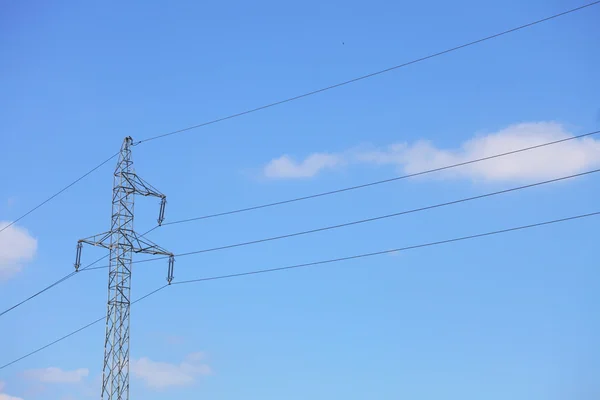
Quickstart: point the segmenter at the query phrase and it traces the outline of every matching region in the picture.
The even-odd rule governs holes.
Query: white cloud
[[[0,381],[0,400],[23,400],[22,398],[11,396],[7,394],[3,393],[2,393],[5,387],[5,383],[2,381]]]
[[[55,367],[50,367],[48,368],[24,371],[24,376],[29,379],[45,383],[81,383],[89,374],[89,370],[85,368],[75,369],[77,370],[68,371]]]
[[[393,165],[399,169],[400,173],[409,174],[474,160],[566,138],[573,137],[561,124],[550,122],[537,122],[512,125],[495,133],[477,136],[462,143],[458,148],[450,149],[439,148],[428,141],[418,141],[412,144],[394,143],[381,150],[345,152],[339,155],[333,154],[327,156],[336,161],[335,167],[347,163],[386,165]],[[525,181],[558,177],[600,167],[600,141],[586,137],[462,166],[431,175],[448,179],[465,178],[480,181]],[[292,168],[303,166],[313,159],[314,155],[299,163],[291,163]],[[313,176],[330,165],[326,165],[311,169],[312,173],[303,176]],[[277,177],[298,178],[300,174],[288,173]],[[285,156],[271,162],[267,167],[278,161],[285,166]]]
[[[31,236],[25,229],[12,225],[0,233],[0,281],[6,280],[10,278],[20,271],[24,262],[32,260],[37,250],[37,240]],[[0,221],[0,229],[5,227],[10,223],[5,221]]]
[[[0,393],[0,400],[23,400],[22,398],[18,397],[11,396],[6,394]]]
[[[323,153],[314,153],[302,161],[297,162],[287,155],[282,156],[269,162],[264,168],[264,175],[269,178],[308,178],[314,176],[325,169],[330,169],[344,164],[344,158],[341,156]]]
[[[573,136],[560,124],[549,122],[515,124],[495,133],[476,137],[465,142],[457,149],[441,149],[426,141],[421,141],[411,145],[403,144],[395,144],[382,151],[378,151],[362,154],[361,160],[367,162],[397,165],[403,172],[408,174],[487,157],[549,142],[568,138]],[[467,178],[482,181],[525,181],[535,179],[547,179],[576,173],[600,166],[600,141],[586,137],[480,162],[454,168],[440,175],[446,178]]]
[[[142,358],[138,360],[130,360],[130,370],[133,376],[144,381],[147,386],[156,389],[162,389],[173,386],[184,386],[193,384],[200,376],[204,376],[211,373],[211,369],[207,364],[203,363],[204,357],[203,353],[192,353],[186,357],[184,361],[179,364],[175,364],[153,361],[148,358]]]

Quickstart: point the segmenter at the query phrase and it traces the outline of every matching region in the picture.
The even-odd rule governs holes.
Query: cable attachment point
[[[161,199],[159,215],[157,222],[160,227],[165,218],[164,217],[166,205],[166,196],[162,196]]]
[[[174,270],[174,264],[175,260],[174,255],[170,255],[169,258],[168,273],[167,280],[169,285],[171,285],[172,280],[174,279],[174,274],[173,276]]]
[[[75,271],[78,272],[81,264],[80,260],[81,258],[81,254],[83,245],[81,241],[80,240],[77,244],[76,259],[74,266],[75,267]]]

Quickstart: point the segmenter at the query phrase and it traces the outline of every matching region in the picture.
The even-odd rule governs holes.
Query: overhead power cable
[[[77,271],[74,271],[61,278],[55,282],[49,285],[23,300],[10,307],[6,309],[0,313],[0,317],[15,309],[38,296],[43,293],[76,275],[79,272]],[[108,254],[83,267],[78,271],[82,271],[90,268],[94,265],[108,257]]]
[[[31,352],[8,363],[1,366],[0,370],[5,368],[16,363],[37,353],[72,336],[106,319],[106,316],[104,316],[70,333],[43,346],[38,348]],[[139,302],[152,295],[162,290],[169,285],[164,285],[148,293],[136,300],[131,303],[132,305]]]
[[[410,246],[362,254],[339,258],[274,268],[217,276],[180,281],[171,283],[174,285],[194,283],[213,280],[217,280],[252,275],[267,273],[313,266],[333,263],[374,256],[405,251],[462,241],[516,231],[547,225],[600,215],[600,212],[594,212],[555,220],[532,224],[484,233],[466,236],[439,241],[431,242]]]
[[[526,225],[483,233],[439,241],[420,244],[375,252],[361,254],[340,258],[318,261],[275,268],[257,270],[239,273],[215,276],[188,280],[177,282],[173,282],[172,285],[178,285],[196,283],[215,280],[219,280],[245,276],[261,274],[294,269],[339,262],[410,250],[457,242],[517,231],[575,220],[600,215],[600,211],[584,214]],[[54,341],[12,361],[0,366],[0,370],[16,363],[51,346],[72,336],[75,334],[84,330],[106,318],[105,316],[96,320]],[[134,304],[168,287],[170,285],[164,285],[132,302]]]
[[[104,259],[108,258],[108,253],[98,259],[82,268],[79,269],[79,271],[74,271],[66,275],[58,280],[26,298],[1,312],[0,313],[0,317],[17,308],[40,295],[45,292],[69,279],[76,275],[79,272],[90,269],[94,269],[93,266]],[[143,237],[157,228],[159,226],[156,226],[140,236]],[[100,267],[103,268],[108,268],[106,267]]]
[[[347,85],[370,78],[430,59],[484,42],[515,32],[588,8],[600,4],[599,0],[556,14],[510,29],[438,52],[407,62],[345,81],[282,100],[227,116],[185,128],[140,140],[137,144],[143,143],[170,136],[191,130],[210,125],[277,106]]]
[[[58,196],[67,190],[71,187],[76,184],[101,167],[117,156],[120,153],[116,153],[110,157],[93,168],[57,192],[28,211],[27,212],[0,229],[0,233],[7,229],[29,215],[38,209]]]
[[[600,133],[600,131],[594,131],[588,133],[523,148],[490,156],[423,171],[415,173],[340,189],[286,200],[214,214],[164,223],[161,225],[164,226],[184,223],[239,213],[291,203],[359,189],[382,184],[442,171],[509,155],[523,152],[589,136]],[[76,273],[72,272],[50,285],[20,302],[0,313],[0,317],[18,307],[75,275]],[[98,262],[108,257],[108,255],[106,255],[80,270],[91,270],[107,268],[107,266],[97,267],[91,267]],[[262,241],[276,240],[272,238],[267,240],[263,240],[234,245],[229,246],[236,247]],[[159,227],[157,226],[144,233],[143,237]],[[321,230],[334,229],[330,227],[319,229]],[[298,236],[300,233],[283,236]]]
[[[600,4],[599,0],[559,13],[501,32],[467,43],[435,53],[401,64],[382,70],[329,86],[279,101],[210,121],[174,131],[140,140],[136,144],[147,142],[224,121],[293,101],[363,80],[414,64],[483,42],[514,32],[545,22],[579,11]],[[0,229],[0,233],[24,218],[56,197],[83,179],[119,154],[117,153],[112,156],[42,202],[2,228]]]
[[[484,161],[506,156],[540,148],[569,141],[598,134],[600,130],[592,132],[548,142],[511,151],[458,163],[414,173],[368,183],[310,195],[254,206],[223,212],[168,222],[163,223],[162,226],[165,226],[190,222],[218,217],[246,212],[312,199],[365,188],[378,185],[434,173]]]
[[[361,224],[400,216],[429,210],[462,203],[508,193],[575,178],[600,172],[600,168],[580,173],[535,183],[474,196],[436,204],[393,213],[329,226],[287,234],[227,245],[199,250],[175,254],[175,257],[182,257],[223,250],[251,245],[299,236]],[[143,260],[134,261],[135,264],[156,261],[164,259],[169,257],[156,257]],[[108,266],[91,267],[87,270],[103,269],[108,268]]]

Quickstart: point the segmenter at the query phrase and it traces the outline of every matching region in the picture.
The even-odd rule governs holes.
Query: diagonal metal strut
[[[138,235],[133,229],[135,195],[157,197],[161,199],[158,221],[159,225],[163,222],[167,197],[141,178],[134,171],[131,156],[132,137],[126,137],[121,148],[118,162],[113,176],[112,212],[111,227],[109,231],[80,240],[77,245],[75,268],[77,272],[81,265],[81,255],[83,243],[108,249],[110,253],[106,329],[101,399],[106,400],[129,400],[129,362],[130,301],[132,260],[133,253],[140,253],[169,256],[169,263],[167,279],[169,285],[173,279],[174,259],[173,254],[149,240]]]

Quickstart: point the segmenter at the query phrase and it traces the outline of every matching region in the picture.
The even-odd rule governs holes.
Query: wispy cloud
[[[428,141],[424,140],[413,143],[394,143],[384,148],[367,151],[349,151],[337,154],[327,154],[329,158],[336,161],[333,167],[350,164],[389,165],[395,167],[401,174],[408,174],[482,158],[573,136],[563,125],[553,122],[536,122],[511,125],[497,132],[477,136],[464,142],[455,148],[441,148]],[[463,166],[434,175],[446,179],[468,179],[485,182],[500,181],[526,181],[534,179],[545,179],[575,173],[600,166],[600,141],[587,137],[554,145]],[[299,178],[298,173],[290,173],[293,169],[280,168],[278,178]],[[321,164],[320,168],[305,169],[313,172],[302,177],[310,177],[332,166],[328,164]],[[308,165],[315,155],[311,155],[301,162],[295,162],[294,166]],[[279,158],[270,162],[265,169],[265,175],[269,177],[266,168],[274,166]]]
[[[5,393],[3,393],[4,391],[5,385],[6,387],[5,382],[1,381],[0,382],[0,400],[23,400],[23,399],[19,397],[11,396]]]
[[[412,173],[464,162],[571,137],[573,136],[560,124],[548,122],[527,123],[510,126],[498,132],[483,136],[476,137],[465,142],[458,149],[448,149],[438,148],[430,142],[423,141],[412,144],[394,144],[386,149],[361,155],[363,161],[381,164],[390,164],[398,166],[404,173]],[[447,178],[466,178],[483,181],[521,181],[535,179],[545,179],[580,172],[600,165],[600,141],[587,137],[511,155],[471,164],[445,172],[441,176]]]
[[[37,240],[30,235],[25,229],[13,225],[0,233],[0,281],[9,279],[22,270],[23,263],[32,260],[35,255],[37,248]],[[5,221],[0,221],[0,230],[10,224]]]
[[[269,162],[264,168],[264,175],[268,178],[309,178],[314,176],[323,170],[329,169],[343,165],[345,161],[343,157],[339,155],[328,154],[324,153],[315,153],[310,155],[300,162],[296,161],[286,154]]]
[[[11,396],[7,394],[0,393],[0,400],[23,400],[22,398],[18,397]]]
[[[154,389],[163,389],[169,387],[190,385],[196,382],[199,377],[208,375],[212,372],[210,367],[204,361],[204,353],[192,353],[187,356],[184,361],[178,364],[163,362],[157,362],[145,357],[137,360],[130,360],[130,370],[133,376],[144,381],[147,386]]]
[[[89,370],[85,368],[82,368],[70,371],[55,367],[51,367],[40,369],[28,370],[24,372],[25,378],[45,383],[81,383],[89,374]]]

